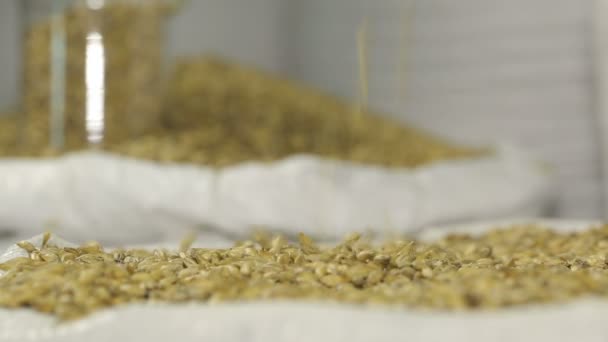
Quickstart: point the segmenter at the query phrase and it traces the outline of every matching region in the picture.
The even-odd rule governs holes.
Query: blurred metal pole
[[[608,219],[608,159],[606,154],[608,153],[608,0],[595,0],[592,9],[593,16],[592,49],[593,67],[594,99],[595,111],[597,114],[597,130],[599,157],[601,172],[601,182],[602,186],[601,197],[602,219]]]
[[[65,128],[65,110],[66,82],[65,78],[66,68],[66,36],[63,10],[65,5],[64,1],[55,0],[52,4],[51,30],[50,63],[51,78],[49,86],[50,92],[50,123],[49,128],[50,146],[57,151],[62,150],[64,146]]]

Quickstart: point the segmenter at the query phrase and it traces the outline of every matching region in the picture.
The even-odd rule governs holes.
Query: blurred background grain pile
[[[376,113],[358,112],[355,106],[310,88],[214,57],[192,59],[178,63],[167,88],[167,100],[163,107],[162,127],[166,132],[141,139],[135,139],[110,149],[124,154],[164,161],[195,162],[216,166],[224,166],[252,160],[271,161],[297,154],[313,154],[325,157],[385,166],[417,166],[437,160],[475,156],[476,150],[456,146]]]

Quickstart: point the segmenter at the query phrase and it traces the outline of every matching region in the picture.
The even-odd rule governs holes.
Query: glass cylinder
[[[170,13],[171,1],[105,0],[25,0],[22,8],[24,24],[22,46],[23,60],[21,108],[25,117],[24,134],[24,154],[33,155],[70,151],[93,147],[106,148],[143,135],[151,133],[159,127],[159,117],[161,105],[162,63],[164,24]]]
[[[0,156],[8,155],[16,150],[19,130],[18,129],[21,117],[18,114],[20,110],[19,96],[21,75],[20,70],[21,57],[19,51],[21,46],[20,13],[18,9],[17,2],[9,1],[2,1],[0,4],[0,13],[3,17],[0,21],[0,62],[0,103]]]

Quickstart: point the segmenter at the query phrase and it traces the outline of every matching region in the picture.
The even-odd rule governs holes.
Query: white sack
[[[33,235],[51,227],[54,232],[73,240],[96,239],[105,242],[151,241],[180,235],[202,224],[219,228],[229,236],[244,236],[252,226],[261,226],[289,233],[306,232],[315,236],[341,237],[350,232],[370,229],[383,233],[395,233],[411,231],[429,224],[472,219],[538,215],[546,205],[551,194],[548,174],[531,158],[517,149],[502,147],[494,155],[477,159],[447,161],[413,169],[392,169],[326,160],[311,156],[296,156],[273,163],[245,163],[220,170],[188,165],[162,165],[157,163],[92,152],[69,155],[57,159],[35,160],[4,160],[0,162],[0,225],[18,230],[20,234]]]

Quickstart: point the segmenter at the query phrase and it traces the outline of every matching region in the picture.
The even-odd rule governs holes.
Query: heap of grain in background
[[[353,106],[316,90],[249,68],[217,58],[209,57],[179,62],[167,87],[168,91],[163,113],[163,126],[167,133],[162,136],[155,135],[116,146],[113,150],[132,156],[143,156],[156,160],[199,163],[217,166],[223,166],[251,160],[272,161],[295,154],[313,154],[328,158],[388,166],[415,166],[439,160],[464,157],[474,155],[474,151],[454,145],[418,130],[406,126],[376,113],[360,112]]]

